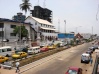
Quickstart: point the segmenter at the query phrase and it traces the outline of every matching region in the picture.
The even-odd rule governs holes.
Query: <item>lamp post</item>
[[[60,20],[58,18],[58,31],[60,34]]]
[[[64,20],[65,24],[64,31],[65,29],[65,34],[66,32],[66,20]]]

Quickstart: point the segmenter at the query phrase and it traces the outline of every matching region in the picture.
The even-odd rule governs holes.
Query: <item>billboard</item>
[[[74,38],[74,34],[71,34],[67,33],[69,34],[60,33],[59,35],[58,33],[58,38]]]

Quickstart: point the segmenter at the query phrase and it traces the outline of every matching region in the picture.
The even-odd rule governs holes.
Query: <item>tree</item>
[[[30,9],[31,3],[29,3],[29,0],[22,0],[23,2],[24,3],[20,4],[20,9],[22,9],[22,11],[25,11],[25,17],[28,9],[29,11]]]
[[[27,38],[28,36],[28,30],[24,27],[26,26],[16,26],[13,31],[13,32],[16,36],[17,34],[19,38],[21,37],[22,40],[23,37]],[[20,35],[21,35],[21,36],[20,36]]]

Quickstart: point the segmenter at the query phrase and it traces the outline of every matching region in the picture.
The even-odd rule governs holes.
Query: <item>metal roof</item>
[[[52,25],[52,26],[54,25],[46,20],[40,19],[32,16],[28,16],[30,17],[36,21],[41,24]]]
[[[50,28],[40,27],[40,28],[48,30],[56,30],[54,28]]]
[[[0,18],[0,22],[11,22],[22,23],[32,25],[32,24],[24,22],[21,22],[9,19],[4,18]]]

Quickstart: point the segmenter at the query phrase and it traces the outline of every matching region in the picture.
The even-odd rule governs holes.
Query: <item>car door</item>
[[[4,57],[2,57],[0,58],[1,62],[4,62],[5,61]]]
[[[78,74],[82,74],[82,69],[80,68],[79,67]]]

